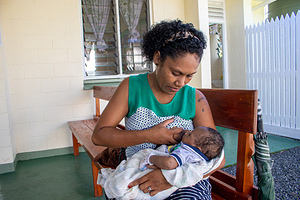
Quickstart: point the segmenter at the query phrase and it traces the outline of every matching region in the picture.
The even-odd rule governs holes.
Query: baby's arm
[[[169,170],[174,169],[178,167],[178,163],[174,157],[170,156],[164,156],[152,155],[149,159],[150,163],[156,166],[157,168]]]

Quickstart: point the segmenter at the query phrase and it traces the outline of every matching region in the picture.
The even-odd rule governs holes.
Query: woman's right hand
[[[174,121],[173,117],[172,119],[168,119],[160,123],[149,129],[150,132],[151,130],[151,134],[149,134],[150,138],[150,142],[156,144],[175,144],[179,142],[177,141],[176,140],[179,133],[183,130],[182,128],[174,127],[170,129],[169,130],[166,126]]]
[[[172,187],[172,185],[168,183],[161,171],[160,169],[156,169],[143,176],[132,182],[128,185],[128,188],[130,188],[134,186],[139,185],[139,189],[143,191],[145,193],[149,193],[151,197],[152,196],[156,195],[157,193],[170,188]]]

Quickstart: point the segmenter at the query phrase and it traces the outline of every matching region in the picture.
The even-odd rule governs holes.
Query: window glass
[[[83,19],[85,66],[85,75],[86,79],[94,79],[111,78],[152,71],[152,65],[144,60],[141,55],[141,42],[143,34],[148,28],[149,21],[148,16],[148,7],[147,0],[82,0],[82,13]],[[119,5],[118,9],[115,5]]]

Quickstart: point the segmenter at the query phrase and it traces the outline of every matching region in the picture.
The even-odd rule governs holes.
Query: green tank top
[[[135,76],[131,76],[129,79],[129,90],[128,105],[129,111],[125,118],[125,126],[127,130],[141,130],[148,129],[170,118],[174,118],[174,122],[168,125],[167,128],[177,127],[181,127],[188,130],[193,130],[193,119],[195,115],[196,110],[195,99],[195,88],[190,86],[186,85],[179,90],[175,95],[171,102],[167,104],[162,104],[158,102],[151,89],[147,78],[147,74],[142,74]],[[126,156],[129,157],[138,151],[142,149],[149,148],[154,148],[157,146],[148,142],[143,144],[137,145],[126,148]]]

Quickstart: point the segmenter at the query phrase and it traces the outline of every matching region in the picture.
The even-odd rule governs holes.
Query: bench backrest
[[[218,89],[199,89],[205,96],[210,106],[214,120],[216,125],[227,128],[237,130],[238,132],[237,162],[236,169],[236,177],[230,175],[220,170],[209,177],[214,192],[227,199],[257,199],[258,190],[257,187],[253,186],[253,177],[254,165],[251,157],[254,153],[254,145],[253,136],[257,131],[257,115],[258,93],[256,90],[240,90]]]
[[[233,129],[238,131],[238,137],[236,177],[233,176],[220,170],[212,175],[210,177],[213,192],[226,199],[256,199],[258,192],[257,187],[253,186],[253,177],[254,165],[251,157],[254,153],[254,147],[253,134],[255,134],[257,130],[257,108],[258,94],[256,90],[239,90],[217,89],[199,89],[205,96],[210,105],[215,122],[217,126]],[[94,86],[94,95],[96,102],[96,117],[100,117],[100,99],[110,100],[117,87],[101,86]]]

